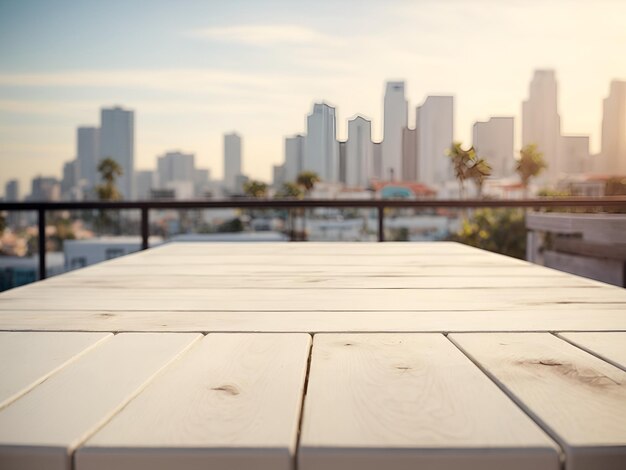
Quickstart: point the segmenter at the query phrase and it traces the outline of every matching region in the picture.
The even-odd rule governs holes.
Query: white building
[[[557,107],[557,85],[554,70],[536,70],[530,85],[529,96],[527,100],[523,102],[522,113],[522,145],[536,144],[539,151],[543,154],[547,167],[544,176],[540,176],[539,180],[554,182],[559,174],[559,165],[558,159],[559,155],[558,148],[561,133],[560,128],[560,118]]]
[[[224,186],[230,191],[236,191],[241,189],[237,187],[238,178],[242,173],[242,139],[237,133],[234,132],[224,135]]]
[[[307,133],[305,143],[304,163],[303,170],[312,171],[318,174],[322,181],[334,183],[338,181],[339,165],[339,147],[336,138],[336,125],[335,108],[323,103],[315,103],[311,114],[307,116]]]
[[[382,150],[382,174],[379,176],[384,180],[397,180],[402,178],[402,137],[403,129],[407,127],[408,111],[408,105],[405,95],[405,85],[403,81],[387,82],[384,100],[384,116]]]
[[[196,176],[195,171],[195,158],[194,154],[188,154],[177,151],[170,151],[157,158],[157,180],[160,187],[165,188],[169,182],[194,182]]]
[[[96,127],[78,127],[77,132],[76,153],[78,165],[78,178],[83,181],[87,188],[92,188],[100,183],[97,168],[101,156],[100,149],[100,129]]]
[[[454,137],[454,98],[450,96],[428,96],[422,105],[418,107],[416,119],[418,158],[418,181],[432,187],[441,187],[445,182],[453,179],[454,177],[450,160],[446,153],[453,143]]]
[[[123,169],[123,174],[119,179],[118,187],[124,199],[134,199],[134,194],[133,190],[134,182],[134,111],[125,110],[120,107],[113,108],[102,108],[101,113],[100,140],[100,160],[106,158],[111,158],[117,162]]]
[[[569,175],[581,174],[591,170],[590,154],[589,147],[589,136],[577,136],[570,135],[566,136],[562,136],[559,143],[558,176],[561,177]]]
[[[614,81],[611,83],[609,96],[603,100],[602,140],[601,154],[603,171],[609,174],[618,175],[626,175],[626,82],[622,81]]]
[[[366,187],[373,175],[373,159],[372,157],[373,149],[371,137],[371,121],[361,116],[357,116],[348,121],[348,138],[346,143],[345,162],[345,182],[348,187]]]
[[[476,122],[473,126],[473,145],[479,157],[483,158],[488,162],[492,169],[491,176],[495,178],[505,178],[512,175],[514,171],[515,158],[514,153],[514,117],[491,117],[487,122]]]
[[[284,181],[295,182],[297,178],[298,174],[302,172],[304,164],[305,142],[305,136],[301,135],[296,135],[294,136],[285,138],[285,149],[284,147],[285,154],[283,179]]]

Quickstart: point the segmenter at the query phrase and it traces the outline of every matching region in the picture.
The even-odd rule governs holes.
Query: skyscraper
[[[321,180],[325,182],[337,182],[339,170],[339,154],[338,143],[336,139],[336,125],[335,108],[323,103],[315,103],[311,114],[307,116],[307,133],[305,142],[304,165],[303,170],[312,171],[318,174]]]
[[[299,173],[302,171],[304,163],[305,143],[305,137],[302,135],[296,135],[294,136],[285,138],[285,156],[284,167],[282,176],[284,181],[295,182]]]
[[[19,182],[16,178],[8,181],[5,185],[4,200],[7,202],[16,202],[20,200]]]
[[[161,189],[165,188],[167,184],[175,181],[182,182],[182,181],[195,183],[195,156],[192,154],[186,154],[179,151],[171,151],[157,158],[157,167],[158,183]]]
[[[61,198],[64,200],[75,200],[77,195],[76,190],[77,190],[78,176],[78,160],[70,160],[72,161],[65,162],[63,168],[63,177],[61,181],[61,185],[60,189],[61,193]]]
[[[478,156],[484,158],[492,168],[491,176],[498,178],[508,177],[513,174],[515,161],[514,152],[514,117],[491,117],[487,122],[476,122],[473,126],[473,144]]]
[[[450,96],[428,96],[422,105],[417,108],[416,119],[418,158],[418,176],[421,183],[433,186],[439,186],[454,178],[450,160],[446,154],[454,139],[454,98]]]
[[[626,82],[622,81],[612,81],[610,88],[610,92],[608,97],[604,99],[603,106],[602,135],[602,143],[601,152],[603,168],[606,173],[616,175],[626,175]]]
[[[418,163],[417,146],[417,129],[404,128],[402,136],[402,163],[403,171],[401,177],[402,180],[407,181],[417,181],[418,177],[417,170]]]
[[[397,180],[402,178],[402,137],[403,129],[407,127],[408,111],[408,105],[405,95],[405,83],[402,81],[395,81],[391,82],[387,82],[384,100],[384,114],[382,152],[382,173],[381,178],[384,180]]]
[[[117,162],[123,169],[123,173],[119,180],[118,187],[124,199],[130,199],[134,198],[133,190],[134,182],[134,112],[118,107],[112,108],[102,108],[101,113],[100,140],[100,159],[111,158]]]
[[[590,153],[589,148],[589,136],[565,135],[561,137],[559,145],[559,162],[558,175],[572,175],[584,173],[591,169]]]
[[[371,121],[361,116],[356,116],[348,122],[348,139],[346,143],[345,166],[345,181],[348,186],[353,187],[366,187],[373,175],[373,149],[371,137]]]
[[[225,188],[231,191],[236,191],[242,189],[237,187],[239,178],[242,174],[242,138],[235,132],[224,135],[224,184]]]
[[[96,127],[79,127],[77,130],[77,145],[76,156],[78,164],[78,179],[84,181],[87,188],[91,189],[99,183],[99,179],[97,171],[97,167],[101,156],[100,149],[100,129]]]
[[[560,118],[557,107],[557,84],[554,70],[536,70],[531,82],[528,99],[522,103],[522,145],[536,144],[539,151],[543,153],[547,168],[544,179],[554,182],[558,174],[558,159],[559,155],[558,148],[560,137]]]

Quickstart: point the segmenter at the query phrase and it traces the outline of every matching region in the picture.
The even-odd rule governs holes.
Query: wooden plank
[[[315,335],[302,427],[298,461],[298,468],[302,470],[334,470],[353,468],[364,470],[385,468],[402,469],[426,468],[439,470],[458,469],[559,469],[558,451],[553,442],[452,344],[443,335],[421,334],[388,334],[366,335]]]
[[[582,333],[568,332],[566,333],[559,333],[558,336],[568,341],[581,348],[598,356],[616,366],[626,370],[626,332],[608,332],[596,333],[588,332]]]
[[[208,336],[188,354],[149,387],[82,447],[76,453],[76,470],[132,470],[140,468],[161,469],[249,469],[286,470],[292,468],[311,336],[302,334],[213,334]]]
[[[566,454],[566,468],[580,470],[623,470],[626,466],[626,372],[617,368],[550,334],[516,333],[502,334],[454,334],[449,337],[463,349],[547,429],[558,439]]]
[[[588,304],[586,309],[572,310],[569,305],[556,305],[551,307],[509,311],[504,310],[486,311],[434,311],[412,312],[401,311],[335,312],[314,311],[302,312],[292,311],[270,312],[226,312],[204,311],[181,312],[153,311],[59,311],[42,313],[39,309],[15,312],[0,312],[0,330],[29,331],[150,331],[173,332],[401,332],[466,332],[509,331],[626,331],[626,316],[621,308],[608,309],[603,305]]]
[[[0,332],[0,410],[17,399],[79,357],[104,341],[112,337],[111,333],[69,333],[57,332],[41,333],[19,332]]]
[[[34,286],[30,291],[8,292],[0,298],[0,310],[6,311],[29,310],[99,310],[122,311],[134,310],[201,311],[209,310],[220,311],[378,311],[437,311],[514,310],[534,308],[550,308],[566,305],[572,310],[589,308],[589,304],[605,305],[608,309],[619,308],[626,311],[626,290],[610,287],[591,289],[569,288],[548,289],[536,288],[523,290],[523,296],[517,288],[494,289],[483,292],[477,289],[456,289],[447,291],[445,295],[438,289],[402,289],[390,290],[387,296],[375,290],[357,289],[313,290],[309,289],[223,289],[208,291],[196,289],[179,289],[174,296],[168,290],[139,289],[121,289],[104,292],[98,288],[76,290],[67,288],[39,289]]]
[[[11,404],[0,412],[0,467],[4,470],[45,470],[70,469],[72,451],[108,420],[139,392],[161,370],[178,357],[201,336],[197,334],[120,334],[90,351]]]

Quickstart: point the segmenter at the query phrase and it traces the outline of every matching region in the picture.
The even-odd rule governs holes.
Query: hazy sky
[[[379,0],[253,1],[131,0],[0,0],[0,184],[15,176],[22,180],[22,194],[30,190],[29,179],[36,174],[60,175],[62,162],[75,157],[75,128],[79,125],[98,125],[100,106],[119,104],[136,110],[136,168],[153,168],[156,156],[174,148],[195,153],[199,166],[210,167],[215,177],[222,175],[222,133],[235,129],[243,135],[244,171],[257,178],[270,179],[271,165],[283,161],[283,136],[304,131],[305,117],[315,100],[324,100],[338,107],[339,138],[345,138],[347,118],[359,113],[373,119],[374,138],[380,138],[384,80],[405,78],[410,102],[409,121],[414,122],[415,107],[429,94],[453,94],[456,98],[456,138],[470,143],[472,122],[494,115],[519,115],[534,68],[556,68],[563,130],[573,134],[591,134],[593,151],[599,146],[602,99],[607,95],[610,79],[626,79],[626,0],[477,0]]]

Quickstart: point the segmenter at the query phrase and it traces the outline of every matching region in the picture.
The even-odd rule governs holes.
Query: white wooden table
[[[207,469],[301,469],[558,470],[626,470],[626,290],[457,244],[443,243],[407,243],[169,244],[0,294],[0,470]]]

